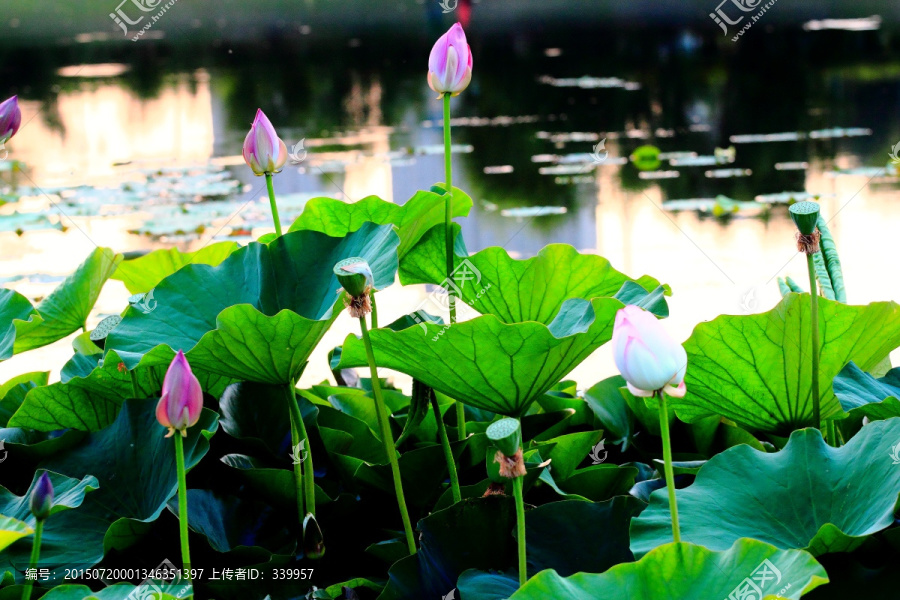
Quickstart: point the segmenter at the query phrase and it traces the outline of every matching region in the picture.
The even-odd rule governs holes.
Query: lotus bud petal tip
[[[682,397],[686,390],[684,382],[687,365],[687,356],[683,346],[674,340],[655,316],[633,305],[629,305],[619,310],[616,316],[612,342],[615,364],[626,381],[630,392],[638,397],[648,397],[660,390],[673,397]]]
[[[250,130],[245,138],[243,146],[243,158],[256,175],[279,173],[286,162],[288,154],[286,145],[278,136],[272,124],[260,108],[258,109]]]
[[[444,35],[440,37],[434,45],[429,56],[427,81],[431,89],[440,94],[449,93],[453,95],[457,95],[468,87],[471,80],[473,63],[472,54],[461,25],[457,22]]]
[[[0,144],[4,144],[16,134],[21,124],[21,111],[18,105],[17,96],[13,96],[0,103]]]
[[[30,501],[30,510],[37,520],[41,521],[48,518],[53,505],[54,493],[54,488],[46,470],[39,478],[31,494]]]
[[[199,419],[203,405],[203,393],[199,381],[193,373],[183,352],[179,350],[169,367],[164,378],[161,398],[157,406],[156,416],[161,425],[169,429],[168,437],[179,431],[182,436],[186,436],[186,429],[196,424]]]

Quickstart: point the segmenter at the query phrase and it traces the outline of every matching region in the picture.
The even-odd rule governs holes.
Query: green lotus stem
[[[831,419],[826,421],[826,427],[828,440],[832,446],[837,447],[840,445],[837,436],[835,423],[833,419]]]
[[[452,495],[455,504],[461,501],[461,493],[459,483],[458,475],[451,447],[437,399],[436,394],[431,392],[431,404],[436,421],[439,435],[449,473]]]
[[[298,513],[301,525],[307,512],[315,515],[316,502],[315,497],[315,478],[311,446],[296,396],[295,386],[292,381],[288,386],[289,396],[289,408],[291,420],[293,448],[297,448],[300,443],[305,441],[306,458],[302,463],[293,464],[297,494]],[[304,511],[304,499],[305,497],[306,510]]]
[[[282,234],[282,230],[277,207],[273,185],[272,177],[272,173],[265,173],[265,176],[268,193],[276,234],[279,238]]]
[[[821,429],[821,415],[819,389],[819,334],[818,311],[818,299],[815,268],[813,254],[807,254],[807,263],[810,282],[811,310],[812,383],[813,417],[815,427]]]
[[[523,493],[524,477],[516,477],[513,481],[513,487],[516,511],[519,579],[520,588],[526,583],[528,578],[527,571],[526,540],[525,514]]]
[[[389,416],[383,399],[371,342],[364,316],[360,316],[359,319],[371,374],[373,394],[375,398],[376,411],[384,445],[390,464],[397,501],[403,523],[408,548],[411,555],[416,553],[415,539],[404,496],[401,476],[392,433],[390,427]]]
[[[444,93],[443,98],[443,113],[445,160],[445,181],[447,196],[445,204],[445,241],[446,263],[446,278],[448,282],[452,280],[454,268],[452,231],[453,220],[452,177],[451,133],[450,116],[450,93]],[[465,407],[462,402],[456,401],[456,411],[459,440],[466,439]],[[452,289],[448,289],[450,320],[451,325],[457,323],[456,300]]]
[[[664,392],[661,389],[657,394],[658,399],[660,427],[663,446],[664,471],[670,506],[672,522],[673,538],[676,543],[681,541],[674,477],[674,472],[672,464],[671,442],[670,437],[667,403]]]
[[[377,309],[375,297],[375,291],[374,289],[370,292],[371,314],[371,329],[378,329],[378,322]]]
[[[191,564],[189,551],[188,532],[188,505],[183,438],[180,431],[176,431],[173,437],[175,445],[178,482],[178,499],[180,531],[180,540],[183,569],[187,574],[186,578],[190,584],[191,579],[190,574]]]
[[[31,569],[36,569],[38,564],[40,554],[40,550],[44,520],[39,518],[36,522],[31,555],[29,564]],[[30,598],[34,582],[34,580],[28,580],[22,595],[22,600],[29,600]]]
[[[129,372],[132,388],[132,393],[134,398],[139,398],[139,388],[137,380],[137,377],[135,369],[131,369]]]

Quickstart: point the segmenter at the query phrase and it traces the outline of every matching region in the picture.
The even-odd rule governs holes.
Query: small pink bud
[[[16,134],[19,129],[21,122],[21,113],[18,104],[16,95],[0,103],[0,144],[4,144]]]
[[[662,390],[672,397],[683,397],[686,390],[684,382],[687,365],[687,356],[684,348],[671,337],[655,316],[633,305],[629,305],[619,310],[616,316],[612,343],[615,363],[628,385],[629,390],[636,396],[649,397],[655,392]]]
[[[440,94],[450,93],[454,96],[465,90],[471,81],[473,61],[471,52],[461,25],[457,23],[452,26],[448,32],[441,36],[432,48],[429,58],[427,81],[431,89]]]
[[[182,436],[186,436],[186,429],[196,424],[199,419],[203,404],[203,394],[199,381],[194,375],[183,352],[179,350],[169,367],[164,378],[162,393],[156,412],[156,416],[161,425],[170,429],[166,437],[172,436],[176,430],[180,431]]]
[[[272,124],[259,108],[256,116],[243,144],[243,158],[256,175],[272,174],[280,172],[287,159],[288,154],[286,146],[278,136]]]

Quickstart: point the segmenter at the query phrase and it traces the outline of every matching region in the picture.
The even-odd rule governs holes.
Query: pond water
[[[672,286],[670,329],[684,340],[696,324],[720,315],[767,311],[779,300],[776,277],[790,276],[807,288],[805,262],[798,256],[785,203],[791,198],[818,197],[838,243],[851,304],[900,298],[896,229],[900,219],[897,166],[890,156],[900,139],[900,62],[879,31],[760,30],[734,44],[709,26],[658,31],[651,44],[640,32],[548,28],[480,36],[475,22],[468,32],[476,62],[472,86],[453,104],[454,183],[472,195],[475,208],[461,223],[469,251],[500,245],[515,257],[531,257],[548,243],[565,243],[607,257],[616,268],[635,277],[647,273]],[[372,194],[399,203],[444,178],[440,105],[425,83],[425,58],[438,29],[413,38],[383,33],[348,39],[307,30],[292,35],[210,48],[145,39],[124,49],[86,43],[80,51],[46,52],[45,60],[5,68],[5,81],[24,81],[19,93],[24,121],[0,173],[6,205],[0,206],[0,281],[33,299],[45,295],[97,245],[125,252],[173,246],[190,251],[220,240],[247,241],[271,230],[264,180],[253,176],[240,157],[241,144],[257,107],[265,111],[296,156],[274,180],[284,223],[298,216],[309,197],[330,196],[350,202]],[[52,368],[54,378],[71,353],[71,338],[0,364],[0,381],[24,371]],[[378,296],[382,321],[415,310],[427,295],[424,286],[394,287]],[[356,327],[344,314],[313,357],[301,384],[329,378],[324,354]],[[603,348],[572,374],[581,385],[590,385],[614,372],[608,348]],[[88,325],[124,307],[128,293],[119,282],[110,281]],[[641,172],[627,157],[647,143],[663,150],[658,169]],[[12,159],[25,166],[12,172]]]

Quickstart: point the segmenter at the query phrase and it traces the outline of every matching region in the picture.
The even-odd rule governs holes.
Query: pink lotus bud
[[[41,521],[47,519],[50,515],[53,503],[54,495],[54,489],[51,481],[46,471],[40,477],[32,491],[30,499],[30,510],[37,520]]]
[[[471,51],[461,25],[457,23],[434,44],[429,57],[429,69],[427,78],[430,88],[439,94],[450,93],[455,96],[464,90],[469,84],[471,80],[473,63]]]
[[[199,419],[203,404],[203,393],[199,382],[192,372],[189,363],[180,349],[168,368],[163,382],[162,395],[157,407],[156,416],[161,425],[170,429],[166,437],[172,436],[176,430],[180,431],[182,436],[186,436],[186,429],[196,424]]]
[[[636,396],[648,397],[661,390],[673,397],[683,397],[686,391],[684,380],[687,364],[687,356],[684,348],[671,337],[654,315],[630,304],[617,312],[612,340],[615,364],[626,380],[629,391]]]
[[[277,135],[273,125],[259,108],[253,123],[244,141],[243,148],[243,158],[257,176],[280,172],[288,156],[286,145]]]
[[[21,123],[21,113],[18,104],[16,95],[0,103],[0,144],[4,144],[15,135],[19,128]]]

